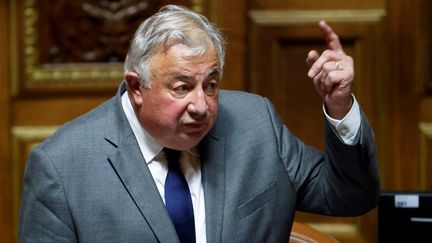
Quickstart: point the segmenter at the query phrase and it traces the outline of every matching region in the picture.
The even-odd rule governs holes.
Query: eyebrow
[[[219,76],[219,69],[217,68],[213,68],[215,69],[210,70],[207,75],[207,79],[209,77]]]
[[[183,73],[177,72],[173,73],[173,75],[174,79],[178,79],[193,82],[191,81],[195,81],[195,79],[194,77]],[[219,71],[218,68],[213,68],[208,71],[206,76],[205,79],[212,78],[210,77],[215,77],[219,75]]]

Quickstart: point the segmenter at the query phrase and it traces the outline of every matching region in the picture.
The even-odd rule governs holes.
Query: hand
[[[346,55],[342,48],[340,41],[337,35],[325,21],[320,21],[319,26],[327,42],[327,48],[320,56],[317,51],[313,50],[308,53],[307,62],[310,68],[308,72],[308,76],[313,79],[314,86],[326,105],[328,113],[332,118],[341,119],[348,113],[352,105],[351,88],[354,77],[354,65],[353,60],[350,56]]]

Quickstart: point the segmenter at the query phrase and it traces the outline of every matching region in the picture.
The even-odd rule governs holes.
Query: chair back
[[[297,222],[294,222],[292,229],[291,236],[290,235],[289,243],[339,243],[339,241],[331,236],[312,227],[306,224]]]

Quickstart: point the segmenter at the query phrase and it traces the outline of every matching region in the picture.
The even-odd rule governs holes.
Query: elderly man
[[[372,131],[350,91],[354,75],[352,59],[344,53],[338,37],[324,21],[319,25],[328,43],[328,50],[320,54],[313,50],[308,54],[309,74],[324,102],[326,148],[323,152],[306,145],[285,127],[268,99],[244,92],[220,91],[219,87],[224,65],[224,41],[219,31],[204,17],[185,8],[168,5],[142,23],[134,36],[125,64],[125,78],[114,97],[87,114],[66,124],[52,136],[32,151],[26,167],[21,207],[19,240],[25,242],[287,242],[296,210],[335,216],[351,216],[363,214],[374,207],[379,193],[379,182]]]

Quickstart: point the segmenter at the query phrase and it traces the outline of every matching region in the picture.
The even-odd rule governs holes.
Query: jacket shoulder
[[[44,150],[49,150],[63,144],[69,145],[78,141],[83,141],[90,138],[94,137],[98,135],[103,136],[106,119],[107,114],[114,111],[112,111],[114,104],[113,98],[103,103],[86,113],[76,118],[65,123],[58,128],[54,134],[47,138],[44,142],[38,146]]]
[[[248,111],[253,110],[267,106],[266,98],[259,95],[242,91],[233,91],[223,90],[220,94],[219,100],[219,104],[222,109],[239,109],[244,111]]]

